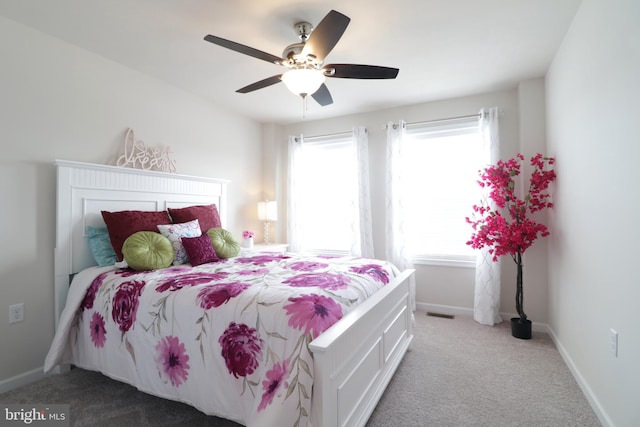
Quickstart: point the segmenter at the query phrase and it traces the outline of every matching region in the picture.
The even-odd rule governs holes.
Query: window
[[[402,166],[406,172],[404,183],[404,194],[408,195],[406,208],[407,216],[407,244],[416,261],[465,263],[475,261],[475,251],[466,244],[471,234],[471,228],[464,219],[472,213],[472,206],[478,202],[481,196],[480,189],[477,183],[479,170],[487,165],[489,157],[488,149],[484,147],[477,119],[471,118],[437,123],[407,126],[406,139],[402,154]]]
[[[349,253],[354,240],[354,218],[358,217],[355,195],[358,191],[358,174],[356,156],[356,148],[352,141],[352,133],[347,133],[336,136],[305,138],[296,161],[296,182],[298,231],[300,235],[301,250],[309,252],[337,253]]]

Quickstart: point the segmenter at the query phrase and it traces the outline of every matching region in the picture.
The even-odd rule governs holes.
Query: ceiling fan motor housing
[[[285,48],[283,52],[282,57],[289,60],[294,60],[301,58],[300,55],[303,49],[305,44],[304,42],[299,42],[301,43],[295,43],[290,45]]]
[[[321,65],[312,54],[303,56],[302,54],[305,44],[314,28],[313,25],[307,22],[299,22],[294,25],[294,29],[300,41],[300,42],[292,44],[286,47],[283,52],[282,57],[288,60],[288,65],[294,68],[305,68],[312,67],[317,69]]]

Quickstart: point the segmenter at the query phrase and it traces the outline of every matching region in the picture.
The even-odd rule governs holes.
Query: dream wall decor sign
[[[126,132],[124,142],[124,154],[117,159],[116,165],[120,167],[128,167],[146,170],[152,170],[170,173],[176,173],[176,167],[175,162],[171,157],[172,152],[170,146],[158,147],[149,147],[141,140],[136,139],[133,129],[129,128]]]

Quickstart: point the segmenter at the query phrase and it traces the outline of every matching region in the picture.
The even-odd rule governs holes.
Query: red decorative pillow
[[[158,225],[170,223],[170,219],[167,211],[148,211],[127,210],[114,212],[104,211],[101,212],[108,231],[110,240],[119,262],[123,260],[122,247],[126,239],[133,234],[140,231],[149,231],[158,232]]]
[[[219,260],[208,234],[205,233],[198,237],[182,237],[181,240],[190,263],[193,266],[201,265],[206,263],[215,262]]]
[[[196,205],[183,208],[167,208],[173,223],[185,223],[193,220],[198,219],[200,227],[203,233],[212,228],[221,228],[221,223],[218,210],[215,204],[209,205]]]

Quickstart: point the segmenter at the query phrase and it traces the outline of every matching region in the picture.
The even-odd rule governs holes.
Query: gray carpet
[[[453,320],[427,316],[417,312],[414,347],[406,356],[369,421],[367,427],[452,426],[585,427],[601,425],[549,337],[545,334],[534,332],[531,340],[521,340],[511,337],[508,323],[490,327],[479,325],[469,318],[457,317]],[[209,426],[238,427],[236,423],[205,415],[187,405],[150,396],[94,372],[75,369],[66,374],[48,377],[36,383],[0,395],[0,403],[63,403],[71,405],[71,426]]]
[[[415,339],[412,351],[407,354],[369,421],[368,427],[391,426],[433,426],[540,427],[601,426],[599,421],[553,343],[547,334],[534,332],[531,341],[512,338],[509,321],[490,327],[481,325],[467,317],[457,317],[453,320],[427,316],[423,313],[416,313]]]

